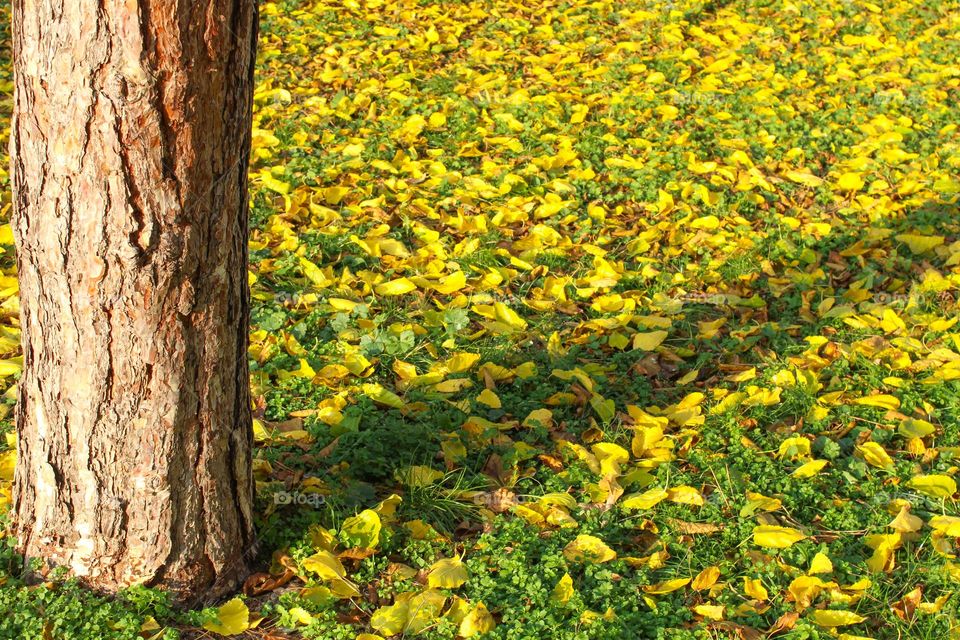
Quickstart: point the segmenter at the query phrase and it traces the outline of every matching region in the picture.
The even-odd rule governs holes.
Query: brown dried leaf
[[[895,603],[891,607],[896,616],[905,622],[911,622],[914,618],[918,607],[922,598],[922,587],[918,586],[907,594],[899,601]]]
[[[255,596],[272,591],[288,583],[296,574],[288,568],[281,574],[277,576],[266,573],[256,573],[248,577],[243,586],[243,592],[249,596]]]
[[[543,463],[554,472],[561,472],[564,468],[562,461],[558,458],[546,454],[542,454],[537,456],[539,460]]]
[[[731,632],[738,638],[742,640],[761,640],[763,636],[762,632],[750,627],[726,621],[721,621],[708,625],[712,629],[716,629]]]
[[[688,522],[671,518],[667,518],[668,523],[682,533],[694,535],[715,533],[722,530],[720,526],[708,523],[700,523]]]
[[[771,637],[775,635],[789,630],[793,628],[800,616],[798,612],[788,612],[781,616],[766,632],[767,637]]]
[[[377,550],[358,547],[347,549],[337,554],[337,557],[342,560],[350,560],[359,561],[369,557],[375,554]]]

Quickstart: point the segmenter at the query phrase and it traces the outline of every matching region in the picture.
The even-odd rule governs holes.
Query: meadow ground
[[[264,3],[253,149],[250,279],[254,301],[250,353],[256,409],[256,466],[262,570],[239,600],[185,614],[171,612],[160,593],[138,588],[107,602],[52,574],[45,585],[25,586],[8,543],[0,554],[0,638],[165,638],[236,632],[246,637],[369,640],[379,637],[537,639],[960,639],[956,621],[960,524],[956,478],[960,448],[960,218],[960,109],[960,7],[941,1],[654,2],[282,0]],[[16,289],[9,232],[3,228],[1,363],[8,417],[19,367]],[[12,434],[0,448],[0,476],[8,493],[15,445]],[[1,85],[8,124],[10,83],[7,63]]]

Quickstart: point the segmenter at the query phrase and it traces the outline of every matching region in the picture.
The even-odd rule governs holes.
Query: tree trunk
[[[136,583],[169,588],[179,602],[226,593],[244,577],[253,543],[250,403],[248,385],[247,180],[257,19],[256,0],[13,0],[15,91],[11,147],[15,232],[18,254],[24,363],[17,408],[18,456],[14,490],[14,532],[24,557],[63,566],[94,588],[109,591]]]

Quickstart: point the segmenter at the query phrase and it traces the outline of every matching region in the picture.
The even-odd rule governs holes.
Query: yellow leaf
[[[704,230],[714,230],[720,227],[720,221],[718,217],[714,215],[706,215],[708,216],[703,216],[696,219],[691,222],[691,226],[693,229]]]
[[[849,172],[841,175],[837,181],[837,185],[841,191],[849,192],[858,191],[864,186],[864,182],[860,173],[853,172]]]
[[[409,611],[409,604],[405,601],[399,601],[392,605],[379,608],[372,614],[369,624],[375,630],[387,636],[392,636],[402,632],[407,626]]]
[[[459,291],[465,287],[467,283],[465,274],[461,271],[457,271],[445,276],[432,286],[433,290],[442,294],[450,294]]]
[[[443,393],[456,393],[464,389],[472,387],[473,385],[472,381],[466,378],[459,378],[455,379],[447,380],[434,385],[433,389],[438,392]]]
[[[712,587],[716,582],[721,574],[718,566],[709,566],[702,571],[692,580],[691,587],[695,590],[700,591]]]
[[[849,611],[835,610],[817,610],[812,613],[813,620],[818,626],[827,627],[836,627],[857,624],[866,620],[866,617],[861,616]]]
[[[748,396],[743,403],[744,406],[770,406],[780,403],[781,388],[769,389],[752,385],[747,387]]]
[[[656,441],[662,439],[663,435],[663,428],[667,427],[669,423],[668,417],[650,415],[638,407],[632,405],[628,405],[627,410],[630,417],[638,428],[660,428],[659,435],[648,437],[645,436],[646,440],[643,449],[646,449]]]
[[[629,338],[625,335],[619,332],[612,335],[608,337],[608,344],[612,347],[616,349],[621,350],[625,349],[630,343]]]
[[[629,454],[626,449],[612,443],[601,442],[594,445],[591,449],[599,464],[600,469],[600,474],[606,477],[617,477],[620,473],[620,466],[629,460]]]
[[[522,425],[529,428],[536,427],[550,428],[553,424],[553,413],[548,409],[543,408],[532,410],[523,421]]]
[[[287,611],[295,623],[304,625],[305,626],[311,624],[313,620],[313,616],[307,611],[301,607],[293,607]]]
[[[351,300],[340,298],[328,298],[327,301],[330,306],[335,310],[349,313],[353,311],[360,303]]]
[[[658,213],[663,213],[668,212],[675,207],[675,201],[673,197],[669,192],[659,189],[658,192],[658,201],[656,206]]]
[[[630,510],[637,509],[651,509],[669,496],[666,490],[655,488],[647,491],[641,494],[633,494],[623,497],[620,501],[620,506],[624,509]]]
[[[331,282],[317,265],[305,258],[301,257],[300,256],[299,261],[302,273],[315,285],[319,287],[324,287],[329,286]]]
[[[651,351],[660,345],[668,337],[668,331],[659,330],[645,333],[636,333],[633,338],[633,349],[644,351]]]
[[[316,375],[321,381],[330,386],[336,386],[337,382],[351,373],[348,368],[337,364],[331,364],[323,367]]]
[[[380,284],[375,287],[375,291],[378,295],[393,296],[402,295],[413,291],[418,287],[413,282],[404,277]]]
[[[288,194],[290,190],[290,186],[289,184],[275,178],[269,169],[263,169],[259,174],[260,181],[266,188],[282,195]]]
[[[330,580],[343,579],[346,574],[345,570],[338,558],[329,551],[322,550],[309,557],[304,559],[301,564],[304,569],[318,574],[322,580]]]
[[[678,486],[667,490],[667,499],[678,504],[686,504],[696,506],[702,506],[705,502],[701,493],[695,488],[687,486]]]
[[[352,547],[358,547],[364,549],[375,549],[379,543],[381,528],[381,521],[378,513],[367,508],[355,516],[345,519],[340,529],[341,534],[345,535],[348,544]]]
[[[590,399],[590,404],[605,425],[609,423],[616,415],[616,407],[615,402],[611,399],[607,399],[595,392]]]
[[[140,627],[141,632],[153,631],[157,631],[162,629],[153,616],[147,615]]]
[[[399,409],[403,409],[406,405],[400,397],[384,388],[379,384],[372,384],[364,383],[361,388],[364,394],[376,402],[388,406]]]
[[[203,628],[223,636],[237,635],[244,632],[250,627],[249,614],[249,610],[246,604],[238,597],[236,597],[221,606],[217,610],[217,620],[204,623]]]
[[[417,540],[435,541],[443,539],[439,533],[428,524],[419,519],[410,521],[404,523],[404,527],[410,532],[412,539]]]
[[[353,351],[346,354],[343,365],[350,373],[356,376],[363,376],[372,366],[372,364],[363,354],[358,351]]]
[[[745,382],[756,378],[757,371],[755,367],[751,367],[743,371],[738,372],[726,378],[732,382]]]
[[[737,61],[737,55],[730,55],[726,57],[720,58],[705,66],[702,71],[703,74],[715,74],[726,70]]]
[[[780,458],[787,458],[791,459],[804,458],[809,456],[811,452],[811,445],[809,439],[798,436],[796,437],[788,438],[783,441],[779,447],[778,454]]]
[[[810,187],[819,187],[823,182],[824,180],[806,171],[790,170],[783,173],[784,177],[792,181]]]
[[[505,304],[497,301],[493,306],[496,319],[504,323],[513,329],[522,330],[527,327],[527,323],[518,314]]]
[[[601,539],[591,535],[580,534],[564,548],[563,553],[567,560],[574,562],[580,562],[590,564],[601,564],[614,560],[617,556],[616,552],[604,543]]]
[[[396,494],[392,494],[381,501],[373,510],[386,522],[391,522],[395,520],[397,508],[403,501],[402,497]]]
[[[960,518],[952,516],[947,516],[942,515],[933,517],[928,524],[936,531],[951,537],[960,537]]]
[[[829,557],[825,554],[821,552],[818,552],[811,561],[810,569],[808,571],[808,575],[823,574],[828,574],[833,572],[833,565]]]
[[[908,486],[926,495],[936,498],[951,498],[957,491],[957,485],[954,479],[949,476],[938,474],[931,474],[929,475],[920,475],[913,478],[907,482]]]
[[[764,601],[768,599],[768,592],[762,584],[761,580],[743,577],[744,591],[746,595],[755,600]]]
[[[795,603],[798,610],[806,609],[818,596],[825,588],[835,587],[837,583],[831,582],[825,582],[817,576],[799,576],[792,581],[788,587],[788,595],[787,600]]]
[[[875,442],[866,442],[856,447],[856,451],[860,454],[867,463],[875,467],[888,470],[893,468],[894,462],[881,445]]]
[[[452,596],[450,605],[444,614],[443,617],[451,621],[454,625],[459,625],[472,608],[468,602],[459,596]]]
[[[317,375],[315,370],[309,364],[306,359],[301,358],[299,361],[299,369],[292,373],[297,377],[308,379],[313,379]]]
[[[909,505],[904,505],[900,510],[898,514],[887,526],[899,532],[906,533],[910,533],[918,531],[923,527],[923,520],[920,518],[911,514]]]
[[[753,533],[754,542],[759,546],[778,549],[787,548],[808,537],[798,530],[787,527],[768,525],[761,525],[754,528]]]
[[[724,607],[720,605],[708,605],[702,604],[694,606],[694,612],[708,619],[716,621],[722,620],[724,616]]]
[[[794,470],[791,475],[798,478],[809,478],[818,474],[829,462],[825,460],[811,460]]]
[[[342,148],[341,152],[344,156],[351,157],[358,157],[362,154],[365,149],[365,145],[356,143],[354,144],[347,144]]]
[[[450,559],[442,559],[434,563],[430,568],[428,576],[428,586],[431,588],[446,588],[451,589],[459,587],[467,581],[468,577],[468,573],[466,568],[462,563],[460,559],[455,557]]]
[[[445,476],[444,473],[428,466],[420,465],[415,465],[396,471],[395,476],[400,482],[411,487],[423,487],[432,485]]]
[[[458,352],[453,355],[443,364],[449,373],[461,373],[469,370],[479,361],[481,356],[475,353]]]
[[[691,578],[680,578],[669,580],[659,583],[642,587],[643,591],[652,595],[659,595],[669,593],[681,589],[691,582]]]
[[[573,107],[573,112],[570,118],[570,124],[578,124],[584,122],[584,121],[589,110],[589,105],[577,105]]]
[[[551,594],[551,600],[557,602],[566,603],[571,599],[575,592],[572,579],[570,575],[565,573],[555,586]]]
[[[460,624],[458,632],[461,637],[468,638],[478,634],[487,633],[493,630],[496,626],[496,622],[483,603],[479,602],[464,618]]]
[[[894,570],[895,560],[895,552],[902,544],[903,539],[900,531],[892,534],[876,534],[865,536],[864,541],[867,546],[874,550],[874,554],[866,563],[869,569],[874,572],[888,572]]]
[[[944,244],[945,240],[944,236],[929,236],[917,234],[907,234],[895,235],[896,240],[907,245],[912,253],[918,255],[926,253],[935,248]]]
[[[497,394],[489,389],[484,389],[477,397],[478,402],[494,409],[500,409],[502,406],[501,402]]]
[[[853,400],[853,403],[859,405],[877,407],[890,410],[894,410],[899,409],[901,403],[897,397],[885,394],[878,394],[864,397]]]
[[[410,634],[417,634],[432,625],[440,614],[447,598],[440,592],[434,589],[428,589],[419,593],[405,593],[397,596],[393,605],[379,609],[371,616],[370,626],[388,637],[399,633]]]
[[[905,437],[910,438],[924,438],[934,433],[936,429],[934,425],[924,420],[918,419],[905,419],[898,427],[899,433]]]
[[[888,308],[883,310],[881,322],[881,328],[887,333],[897,333],[906,330],[906,324],[902,318],[893,310]]]
[[[16,450],[10,450],[0,454],[0,482],[10,482],[13,480],[14,476],[16,461]]]
[[[635,427],[634,434],[631,443],[631,449],[634,455],[638,458],[643,458],[648,456],[659,444],[661,449],[664,436],[663,427],[657,426],[652,427]]]
[[[746,495],[747,499],[747,503],[740,509],[740,517],[748,517],[754,514],[757,510],[770,512],[779,510],[782,506],[782,500],[775,498],[771,498],[760,494],[747,491]]]
[[[536,376],[538,372],[535,362],[528,361],[513,368],[512,371],[518,378],[525,380],[530,379]]]
[[[350,189],[346,187],[329,187],[322,190],[323,197],[326,203],[330,205],[338,205],[350,191]]]

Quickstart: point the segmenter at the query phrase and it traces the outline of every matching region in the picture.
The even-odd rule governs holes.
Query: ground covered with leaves
[[[655,2],[284,0],[264,3],[252,163],[251,348],[262,569],[234,601],[186,614],[172,612],[158,592],[138,588],[108,602],[67,581],[25,586],[9,549],[0,558],[0,637],[151,638],[239,633],[248,637],[371,640],[389,637],[535,639],[960,638],[957,620],[960,441],[960,217],[960,108],[960,8],[941,1]],[[16,279],[9,268],[0,280],[7,410],[18,371]],[[9,491],[14,443],[9,435],[0,459],[4,491]],[[13,265],[9,231],[2,230],[5,267]]]

